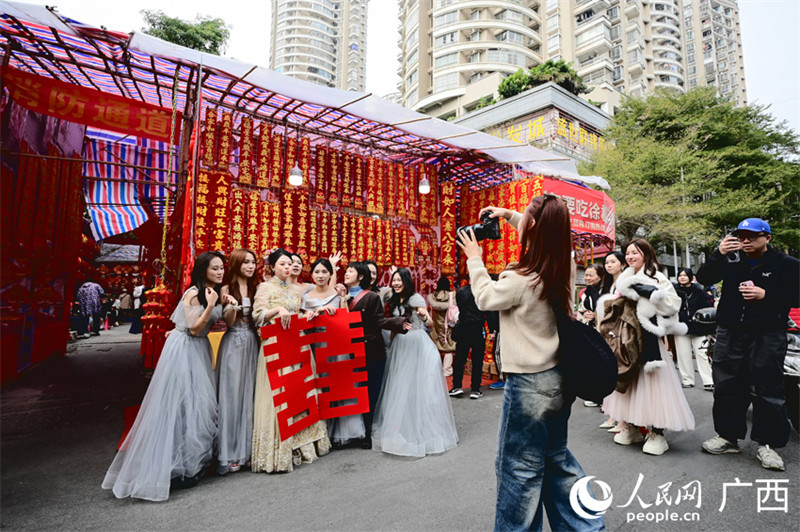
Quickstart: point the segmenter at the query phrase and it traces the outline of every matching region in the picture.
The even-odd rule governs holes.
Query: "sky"
[[[780,121],[786,121],[795,132],[800,132],[800,0],[739,0],[748,103],[768,106],[770,112]],[[45,1],[28,0],[32,3],[56,5],[60,13],[85,23],[125,32],[142,30],[143,20],[139,11],[145,9],[160,9],[170,16],[191,20],[198,14],[220,17],[231,26],[231,36],[225,55],[247,63],[269,66],[270,0],[169,0],[49,0]],[[368,14],[366,91],[381,96],[397,91],[397,33],[399,0],[370,0]]]

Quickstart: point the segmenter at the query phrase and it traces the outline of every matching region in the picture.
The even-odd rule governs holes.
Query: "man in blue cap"
[[[786,409],[782,367],[787,348],[786,332],[789,308],[800,306],[800,261],[768,246],[772,238],[770,225],[760,218],[749,218],[742,221],[731,235],[726,236],[697,273],[697,280],[707,286],[722,281],[722,292],[717,311],[717,341],[713,358],[712,373],[715,386],[713,412],[714,426],[718,435],[702,443],[702,450],[711,454],[740,453],[737,439],[743,439],[747,433],[746,413],[751,402],[753,407],[751,439],[760,444],[756,455],[765,469],[785,471],[784,462],[774,449],[788,444],[791,428]]]

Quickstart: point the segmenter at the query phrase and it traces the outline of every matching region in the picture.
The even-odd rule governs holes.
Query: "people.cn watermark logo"
[[[572,509],[578,515],[586,519],[600,519],[610,507],[612,503],[613,497],[610,486],[606,483],[600,480],[595,480],[594,483],[600,491],[601,498],[597,499],[590,490],[589,483],[596,477],[592,476],[586,476],[575,482],[570,492],[569,498]]]

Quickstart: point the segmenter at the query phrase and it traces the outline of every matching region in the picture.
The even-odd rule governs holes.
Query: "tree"
[[[572,62],[568,63],[563,60],[554,61],[548,60],[543,64],[533,67],[526,73],[521,69],[503,80],[498,87],[498,93],[501,99],[505,99],[547,82],[553,82],[576,95],[590,92],[589,88],[583,84],[583,80],[572,67]]]
[[[549,60],[542,64],[531,68],[529,72],[529,87],[534,87],[551,81],[562,87],[577,96],[583,93],[587,93],[592,91],[583,82],[583,80],[572,67],[572,62],[567,63],[563,59],[557,61]]]
[[[800,217],[796,208],[800,200],[799,140],[784,123],[778,123],[762,106],[736,107],[731,101],[716,95],[714,87],[704,87],[681,94],[659,92],[645,99],[627,98],[604,132],[610,148],[604,152],[597,152],[589,163],[582,165],[580,171],[605,176],[612,186],[611,195],[617,206],[618,237],[622,240],[641,233],[658,243],[691,241],[692,247],[709,252],[716,246],[724,231],[733,229],[744,217],[761,217],[772,223],[775,245],[795,253],[800,249]]]
[[[147,26],[141,30],[145,33],[173,43],[207,53],[218,55],[224,53],[226,44],[230,36],[230,29],[225,23],[223,19],[197,15],[193,23],[177,18],[169,17],[159,10],[141,10]]]

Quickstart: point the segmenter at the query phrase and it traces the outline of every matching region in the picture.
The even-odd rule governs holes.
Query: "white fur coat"
[[[656,279],[647,276],[641,269],[638,273],[629,267],[620,275],[615,284],[617,292],[621,295],[637,303],[637,308],[636,312],[639,322],[643,329],[658,337],[663,337],[671,334],[678,335],[687,335],[687,326],[679,321],[678,314],[681,304],[681,300],[670,281],[660,272],[656,272]],[[650,298],[640,296],[632,287],[637,284],[655,286],[656,290],[651,294]],[[602,320],[605,299],[616,297],[610,294],[600,298],[597,305],[598,309],[597,324]],[[652,371],[666,365],[662,360],[650,361],[645,364],[645,371]],[[655,325],[650,319],[654,317],[657,319]]]

